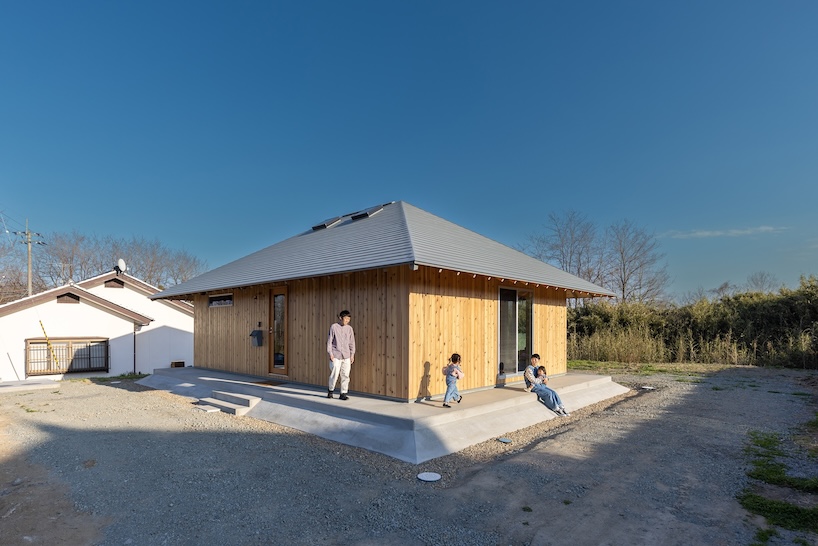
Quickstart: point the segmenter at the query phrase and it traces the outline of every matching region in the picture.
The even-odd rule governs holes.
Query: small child
[[[537,374],[532,389],[534,393],[538,396],[539,400],[558,416],[563,417],[571,416],[565,408],[557,392],[547,386],[548,380],[544,366],[537,367]]]
[[[460,354],[454,353],[449,360],[449,365],[445,368],[446,372],[446,381],[447,387],[443,403],[443,407],[450,408],[449,402],[456,397],[456,402],[459,403],[463,400],[457,388],[457,381],[464,376],[461,366],[460,368],[461,358]]]

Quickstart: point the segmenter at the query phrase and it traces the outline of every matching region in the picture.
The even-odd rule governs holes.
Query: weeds
[[[818,507],[802,508],[782,501],[772,500],[753,493],[744,492],[739,497],[739,501],[744,508],[754,513],[764,516],[770,524],[792,530],[818,532]]]
[[[782,442],[781,438],[778,434],[770,433],[766,433],[758,431],[750,431],[749,434],[752,445],[763,450],[763,453],[756,451],[758,450],[752,452],[756,454],[765,454],[769,456],[780,456],[784,454],[779,448]]]
[[[126,380],[138,380],[148,376],[150,374],[134,373],[127,373],[116,376],[110,377],[101,377],[93,378],[94,381],[103,382],[117,381]]]
[[[658,362],[642,363],[607,362],[587,360],[568,360],[568,369],[575,371],[589,371],[606,375],[617,374],[649,375],[670,373],[686,376],[698,376],[715,372],[730,367],[723,365],[688,363],[662,363]]]
[[[759,529],[756,534],[755,538],[756,542],[751,546],[762,545],[769,543],[770,539],[778,535],[778,532],[773,528],[769,528],[767,529]]]
[[[745,450],[752,457],[751,462],[752,469],[746,473],[751,478],[773,485],[811,493],[818,493],[818,478],[804,478],[787,475],[787,466],[776,459],[787,456],[781,447],[783,440],[779,434],[750,431],[749,436],[750,441]],[[746,489],[737,498],[744,508],[753,513],[764,516],[770,525],[796,531],[818,532],[818,507],[814,506],[806,508],[782,501],[767,498]],[[765,544],[776,534],[773,530],[759,530],[756,536],[757,544]],[[816,427],[816,419],[812,419],[807,426]]]

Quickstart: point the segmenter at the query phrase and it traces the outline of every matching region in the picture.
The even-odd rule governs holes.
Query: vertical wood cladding
[[[427,267],[394,266],[389,268],[287,282],[287,347],[288,379],[294,382],[325,386],[329,373],[326,341],[330,325],[344,308],[351,312],[357,347],[356,358],[351,371],[350,390],[405,400],[411,400],[445,393],[445,380],[440,370],[454,351],[461,354],[466,375],[458,385],[463,390],[496,385],[498,369],[498,304],[500,287],[525,289],[534,292],[534,352],[540,352],[549,374],[565,373],[566,369],[566,302],[563,291],[551,288],[519,285],[479,276]],[[267,377],[272,346],[269,332],[271,285],[232,290],[233,306],[208,308],[208,295],[196,296],[194,356],[197,366]],[[253,347],[249,335],[260,323],[265,335],[263,347]]]
[[[465,376],[457,385],[462,390],[496,385],[500,381],[497,375],[499,371],[499,291],[501,287],[532,291],[534,295],[533,351],[540,354],[549,374],[565,373],[567,368],[566,322],[567,318],[564,292],[542,286],[528,285],[468,274],[430,268],[422,268],[413,273],[410,297],[410,330],[409,371],[410,399],[445,393],[445,379],[441,372],[452,352],[461,354]]]
[[[288,379],[295,382],[326,386],[329,373],[329,357],[326,350],[328,331],[340,311],[346,309],[352,313],[351,324],[355,330],[357,351],[351,374],[350,390],[403,399],[407,397],[407,374],[404,366],[407,343],[407,275],[410,271],[406,266],[291,281],[287,283],[287,347]],[[233,306],[208,309],[206,295],[196,296],[194,357],[198,366],[260,376],[268,375],[268,355],[271,350],[269,304],[271,285],[233,290]],[[251,347],[249,334],[260,322],[265,333],[265,341],[262,347]]]

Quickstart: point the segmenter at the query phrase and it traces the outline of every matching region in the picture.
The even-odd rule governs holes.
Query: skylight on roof
[[[344,216],[337,216],[329,219],[321,223],[312,226],[312,230],[316,231],[323,229],[328,228],[338,223]]]
[[[371,207],[355,212],[331,218],[321,223],[312,226],[313,232],[331,227],[341,222],[342,220],[347,219],[354,221],[373,216],[382,210],[387,206],[394,203],[395,201]]]
[[[351,220],[355,221],[363,218],[367,218],[383,210],[384,205],[377,205],[379,206],[374,206],[359,212],[351,214]]]

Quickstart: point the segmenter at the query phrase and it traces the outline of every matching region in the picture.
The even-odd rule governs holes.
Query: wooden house
[[[357,346],[349,391],[408,401],[443,394],[446,385],[441,370],[451,353],[461,353],[466,377],[459,382],[460,390],[479,389],[522,380],[522,372],[532,353],[539,353],[550,374],[566,373],[566,298],[612,296],[611,292],[404,202],[393,202],[327,220],[302,233],[152,296],[158,298],[194,301],[194,358],[196,366],[325,387],[329,371],[326,343],[329,327],[343,309],[351,311]]]

